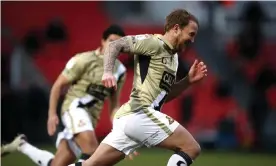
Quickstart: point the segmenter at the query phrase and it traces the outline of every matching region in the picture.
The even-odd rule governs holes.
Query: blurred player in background
[[[177,97],[192,84],[202,80],[207,74],[207,68],[205,64],[196,60],[190,69],[188,75],[179,82],[175,82],[178,65],[178,57],[177,52],[185,49],[192,41],[193,43],[198,30],[198,22],[196,18],[185,10],[180,9],[172,12],[166,18],[165,31],[165,35],[147,35],[127,36],[110,43],[105,51],[104,60],[104,73],[102,79],[104,85],[109,88],[117,87],[116,78],[112,72],[116,64],[116,59],[120,52],[130,53],[135,55],[135,70],[133,88],[130,96],[130,100],[126,103],[116,112],[113,123],[113,129],[109,135],[104,139],[95,152],[87,161],[70,165],[97,166],[109,166],[114,165],[124,158],[128,154],[132,153],[135,149],[144,145],[148,147],[154,146],[172,150],[175,152],[168,161],[167,166],[189,166],[200,153],[200,146],[190,133],[181,125],[173,119],[160,111],[163,104]]]
[[[81,161],[85,160],[91,156],[98,146],[98,142],[94,130],[99,119],[100,113],[103,107],[104,101],[109,96],[111,120],[113,119],[113,115],[119,107],[119,102],[121,90],[125,81],[126,67],[118,60],[116,60],[113,72],[116,78],[116,82],[118,85],[116,92],[113,88],[104,87],[101,81],[104,69],[103,64],[103,55],[108,43],[126,36],[122,28],[116,25],[112,25],[103,32],[101,44],[102,46],[96,50],[80,53],[71,58],[67,63],[65,68],[55,82],[51,90],[49,105],[48,120],[47,127],[49,136],[52,136],[56,132],[59,121],[57,113],[57,105],[63,88],[70,86],[62,105],[62,122],[65,127],[63,131],[58,133],[56,144],[57,150],[55,156],[51,153],[47,151],[41,150],[28,143],[24,135],[20,135],[10,144],[2,146],[1,150],[1,154],[12,152],[17,150],[26,155],[39,165],[44,166],[65,166],[74,162],[79,156]]]

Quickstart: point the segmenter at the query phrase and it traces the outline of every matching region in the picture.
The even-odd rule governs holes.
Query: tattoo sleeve
[[[124,37],[109,43],[105,51],[104,56],[104,72],[106,73],[110,72],[112,73],[115,63],[115,61],[120,52],[122,52],[126,53],[130,52],[130,48],[131,46],[129,42],[128,41],[128,36]]]

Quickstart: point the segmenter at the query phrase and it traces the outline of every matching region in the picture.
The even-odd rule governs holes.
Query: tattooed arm
[[[157,48],[159,47],[159,43],[157,40],[151,39],[152,35],[138,35],[134,36],[127,36],[114,41],[109,43],[105,51],[104,56],[104,72],[102,78],[102,84],[106,87],[110,88],[114,87],[115,89],[117,88],[115,76],[114,78],[113,74],[113,70],[115,63],[115,61],[120,52],[128,53],[134,55],[152,56],[155,55],[158,50]]]
[[[155,55],[158,50],[159,43],[154,40],[151,39],[152,35],[147,35],[146,33],[146,35],[126,36],[114,41],[109,43],[105,51],[104,56],[104,73],[112,73],[115,62],[115,60],[119,54],[120,52],[134,54],[139,55],[150,56]]]
[[[104,56],[104,73],[112,73],[115,63],[115,61],[120,52],[129,53],[130,51],[131,46],[129,40],[129,36],[126,36],[114,41],[109,43],[105,51]]]

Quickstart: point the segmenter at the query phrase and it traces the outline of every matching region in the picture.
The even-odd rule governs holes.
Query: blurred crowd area
[[[2,130],[1,138],[2,142],[9,141],[19,133],[25,133],[31,142],[48,143],[52,140],[47,136],[46,127],[49,93],[52,85],[70,58],[77,53],[95,49],[100,45],[103,30],[113,23],[121,25],[128,35],[163,33],[163,26],[166,15],[174,9],[179,8],[185,8],[199,18],[200,28],[194,45],[183,53],[179,53],[179,68],[178,79],[183,78],[187,73],[190,65],[196,58],[204,61],[208,66],[208,76],[205,80],[186,91],[183,95],[163,107],[163,111],[183,124],[195,137],[201,144],[203,148],[262,150],[276,151],[276,88],[275,83],[276,75],[276,6],[275,2],[206,1],[202,2],[198,1],[160,2],[156,1],[122,2],[1,2],[1,120]],[[133,65],[132,56],[122,55],[119,59],[128,67],[128,75],[121,101],[125,103],[128,99],[131,90],[133,75]],[[96,131],[99,137],[103,137],[112,129],[106,105]]]

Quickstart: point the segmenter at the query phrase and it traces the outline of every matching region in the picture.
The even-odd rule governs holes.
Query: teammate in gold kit
[[[126,103],[116,112],[113,123],[113,129],[109,135],[104,139],[95,152],[89,159],[81,163],[72,164],[72,165],[95,166],[110,166],[114,165],[124,158],[128,154],[132,153],[135,149],[144,145],[148,147],[155,146],[175,151],[167,163],[168,166],[188,166],[200,154],[200,146],[188,131],[176,121],[165,114],[160,112],[163,103],[171,100],[179,95],[192,84],[204,78],[207,74],[207,66],[202,62],[195,61],[191,67],[188,76],[176,83],[175,79],[178,67],[178,57],[177,52],[186,48],[189,43],[194,42],[198,29],[198,22],[196,18],[185,10],[180,9],[172,12],[166,18],[165,31],[165,35],[147,35],[127,36],[113,42],[109,43],[109,47],[105,50],[104,61],[104,73],[102,79],[104,85],[109,88],[119,86],[116,82],[116,78],[112,72],[115,66],[116,58],[121,51],[127,53],[134,54],[135,69],[133,86],[129,101]]]
[[[113,88],[103,87],[101,80],[104,68],[103,65],[103,54],[109,42],[119,39],[125,35],[123,30],[119,26],[113,25],[104,31],[102,39],[102,47],[96,50],[80,53],[72,57],[68,62],[64,70],[57,79],[52,88],[50,96],[47,128],[49,136],[52,136],[56,131],[59,120],[57,114],[57,105],[61,92],[62,88],[69,86],[69,88],[62,105],[62,122],[65,128],[62,132],[58,133],[56,144],[57,150],[55,157],[52,153],[42,150],[40,150],[26,142],[24,135],[18,136],[11,144],[2,147],[7,147],[0,153],[11,152],[17,149],[31,158],[36,164],[44,166],[66,166],[74,162],[79,156],[81,161],[87,159],[94,153],[98,145],[97,139],[95,135],[94,129],[96,125],[106,97],[110,99],[110,110],[111,118],[119,107],[119,100],[121,89],[125,80],[126,67],[118,60],[116,60],[113,73],[116,78],[116,82],[118,85],[116,92]]]

